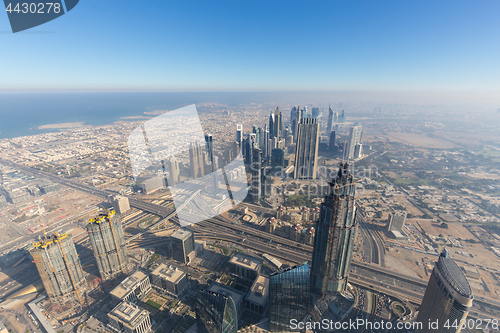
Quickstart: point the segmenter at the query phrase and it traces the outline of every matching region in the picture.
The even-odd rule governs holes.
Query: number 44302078
[[[50,13],[51,11],[55,13],[60,13],[61,9],[61,3],[23,3],[21,4],[17,3],[13,9],[12,7],[12,3],[9,3],[6,8],[6,12],[10,13],[14,12],[19,13],[30,13],[35,14],[33,13],[41,14]]]

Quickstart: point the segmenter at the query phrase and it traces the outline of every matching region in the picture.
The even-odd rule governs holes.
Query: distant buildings
[[[236,307],[232,298],[231,297],[206,290],[199,290],[196,295],[196,318],[198,333],[237,333],[238,329],[238,319]]]
[[[281,171],[284,166],[285,155],[285,151],[282,149],[276,148],[272,150],[271,159],[271,166],[273,170],[277,171]]]
[[[328,148],[330,151],[334,151],[336,148],[335,143],[336,145],[336,133],[335,131],[331,131],[330,133],[329,140],[329,144]]]
[[[270,331],[274,332],[289,331],[293,331],[291,325],[291,320],[295,320],[298,322],[303,321],[309,311],[310,299],[310,277],[309,264],[307,262],[270,274],[269,291],[269,313]]]
[[[348,152],[346,157],[350,158],[350,159],[354,158],[355,150],[356,145],[360,143],[361,139],[362,129],[362,127],[358,125],[359,126],[354,126],[350,128],[348,146],[347,150]]]
[[[240,147],[242,146],[243,134],[243,125],[241,124],[237,124],[236,127],[236,141],[239,145]]]
[[[329,188],[329,192],[321,206],[319,218],[316,227],[312,261],[311,268],[311,280],[312,290],[317,293],[323,295],[330,293],[339,293],[345,290],[349,271],[357,226],[355,210],[355,185],[353,181],[353,177],[348,168],[348,163],[340,165],[337,174]]]
[[[316,118],[302,118],[299,123],[296,143],[295,164],[294,179],[315,179],[317,176],[317,162],[318,156],[319,134],[319,125]]]
[[[150,194],[154,192],[164,188],[165,187],[164,178],[160,176],[152,176],[152,177],[141,180],[138,184],[141,188],[142,193],[145,194]]]
[[[450,256],[445,248],[440,255],[431,275],[422,301],[416,321],[423,323],[423,328],[418,331],[424,333],[461,332],[461,325],[465,320],[472,306],[473,296],[470,285],[464,273]],[[438,322],[438,327],[429,327],[429,322]],[[447,321],[450,325],[448,328],[444,326]],[[455,327],[452,326],[455,322]]]
[[[356,144],[354,150],[354,154],[353,158],[356,159],[361,157],[362,156],[363,146],[361,143],[357,143],[359,144]]]
[[[172,296],[176,298],[182,298],[182,297],[188,289],[189,284],[186,273],[180,270],[176,267],[170,266],[163,264],[161,264],[151,272],[151,283],[153,288],[160,293],[165,294]]]
[[[334,112],[329,105],[329,110],[327,126],[327,135],[329,135],[332,131],[333,124],[334,118]]]
[[[34,248],[30,252],[42,280],[45,290],[49,297],[55,297],[67,295],[75,292],[79,295],[79,288],[85,282],[85,277],[71,234],[54,235],[46,237],[38,242],[33,244]]]
[[[277,138],[277,140],[281,139],[282,137],[283,126],[282,115],[278,107],[277,107],[275,111],[270,113],[269,124],[270,138]]]
[[[255,204],[257,202],[261,199],[262,193],[262,180],[263,176],[262,163],[262,153],[260,149],[254,148],[252,151],[252,162],[250,165],[250,169],[252,176],[251,186],[252,196],[252,200]]]
[[[152,332],[149,312],[128,301],[124,301],[117,305],[108,315],[109,322],[108,326],[114,331],[128,333],[147,333]]]
[[[198,142],[193,142],[195,143],[190,143],[189,154],[190,161],[191,177],[194,178],[198,178],[203,176],[204,174],[204,168],[203,149],[204,145],[202,143]]]
[[[103,212],[94,218],[89,219],[89,223],[85,226],[90,240],[95,258],[96,259],[100,275],[104,279],[110,278],[121,272],[128,273],[128,259],[127,252],[123,230],[119,215],[115,213],[115,210],[105,214]]]
[[[195,249],[194,234],[189,230],[181,228],[171,235],[170,240],[170,246],[173,259],[182,263],[188,264],[195,255],[194,251]]]
[[[172,157],[168,160],[169,170],[168,185],[171,186],[178,184],[180,181],[180,175],[179,164],[177,160],[173,157]]]

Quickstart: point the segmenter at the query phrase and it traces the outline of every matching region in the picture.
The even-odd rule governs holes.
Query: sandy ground
[[[387,255],[383,258],[385,259],[386,268],[393,270],[399,273],[417,278],[420,278],[419,274],[415,271],[409,268],[401,261],[396,258],[389,255]]]
[[[25,331],[25,325],[24,325],[20,323],[16,320],[15,316],[11,315],[7,317],[8,320],[11,324],[17,331],[19,333],[24,333]]]
[[[434,138],[429,137],[425,135],[410,133],[394,132],[384,136],[390,141],[394,141],[401,142],[411,145],[415,147],[429,148],[442,149],[446,149],[460,147],[450,142],[445,140]]]
[[[472,239],[477,240],[475,236],[468,231],[463,225],[456,223],[448,223],[448,229],[441,228],[436,225],[440,225],[436,223],[433,224],[431,221],[423,219],[413,220],[415,225],[418,220],[417,229],[419,224],[428,235],[437,236],[441,234],[445,236],[449,236],[457,238],[466,239]]]

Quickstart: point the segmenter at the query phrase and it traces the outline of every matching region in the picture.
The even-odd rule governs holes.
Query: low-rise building
[[[252,281],[258,276],[262,268],[263,260],[240,252],[236,252],[229,260],[230,270],[231,273],[245,279]]]
[[[259,275],[255,280],[252,286],[248,292],[245,299],[247,309],[252,313],[259,316],[266,316],[267,312],[269,293],[269,278],[263,275]]]
[[[149,278],[146,274],[140,271],[136,271],[131,275],[124,280],[110,292],[112,300],[115,305],[123,301],[129,301],[134,302],[150,293],[152,289]]]
[[[149,312],[128,301],[123,301],[116,306],[108,315],[109,322],[108,327],[117,332],[132,333],[147,333],[152,332]]]
[[[156,291],[163,294],[167,294],[177,298],[182,298],[182,297],[188,289],[189,285],[186,273],[178,269],[177,267],[169,266],[165,264],[161,264],[155,269],[153,271],[150,277],[152,286]]]

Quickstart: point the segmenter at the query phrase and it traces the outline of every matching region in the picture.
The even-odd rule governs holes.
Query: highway
[[[311,260],[312,247],[249,227],[234,223],[220,215],[187,227],[196,232],[197,237],[211,238],[228,241],[261,252],[265,252],[288,261],[298,263]],[[416,303],[421,298],[426,286],[426,281],[404,276],[376,265],[370,265],[353,260],[351,266],[353,270],[352,282],[378,290],[382,290],[388,293],[396,293],[402,297],[412,298]],[[116,193],[87,186],[34,169],[0,159],[0,163],[12,166],[27,172],[38,175],[72,188],[105,198]],[[130,206],[160,216],[164,220],[170,218],[173,223],[177,221],[175,209],[161,206],[129,197]],[[382,256],[383,248],[374,228],[363,221],[364,237],[369,236],[372,247],[372,258],[384,265],[384,261]],[[491,312],[481,310],[486,309],[500,311],[500,303],[494,300],[480,297],[475,300],[473,311],[482,314]],[[135,240],[133,246],[146,246],[151,239],[160,241],[157,236],[153,237],[150,232],[153,228],[149,227],[142,235]]]

